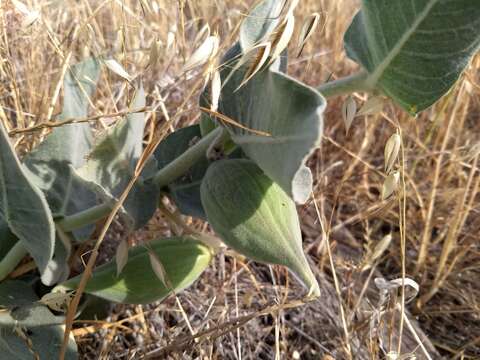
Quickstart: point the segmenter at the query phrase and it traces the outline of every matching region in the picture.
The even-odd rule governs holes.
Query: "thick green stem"
[[[0,263],[0,281],[6,278],[16,267],[20,262],[28,253],[23,245],[19,240],[15,244],[5,256]]]
[[[114,202],[108,202],[92,207],[80,212],[70,216],[65,217],[56,224],[60,226],[63,231],[68,232],[96,222],[97,221],[107,216],[110,212],[114,205]]]
[[[219,127],[211,132],[173,161],[161,169],[151,178],[146,181],[151,181],[160,187],[167,185],[186,173],[194,164],[204,156],[213,142],[220,141],[227,137],[227,132],[223,127]]]
[[[363,91],[368,92],[372,90],[372,89],[366,80],[369,74],[363,71],[352,75],[342,78],[320,85],[317,89],[323,96],[327,98],[339,95],[352,93],[358,91]]]

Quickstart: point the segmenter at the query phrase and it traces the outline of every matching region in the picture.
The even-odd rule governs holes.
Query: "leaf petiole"
[[[364,71],[357,72],[358,73],[329,82],[323,84],[317,87],[317,89],[323,96],[327,98],[340,95],[353,93],[359,91],[371,92],[373,90],[369,84],[367,83],[368,73]]]

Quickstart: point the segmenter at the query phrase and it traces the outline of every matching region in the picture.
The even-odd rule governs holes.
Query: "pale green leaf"
[[[416,113],[430,106],[450,89],[466,66],[472,56],[478,49],[480,42],[480,7],[477,1],[467,0],[363,0],[361,10],[355,17],[345,36],[345,46],[348,56],[365,67],[369,74],[366,83],[369,87],[378,89],[382,91],[410,113]]]
[[[271,264],[276,264],[285,266],[301,279],[312,295],[318,295],[319,291],[318,284],[310,268],[307,260],[303,252],[300,225],[295,204],[279,186],[263,173],[261,169],[250,160],[237,159],[235,160],[222,160],[212,164],[206,174],[201,187],[201,197],[210,225],[226,244],[242,254],[256,261]]]
[[[110,262],[95,269],[92,277],[87,284],[85,291],[96,296],[118,303],[127,303],[144,304],[161,300],[171,294],[171,289],[164,286],[152,269],[149,258],[149,252],[146,247],[138,246],[129,250],[128,261],[121,273],[117,276],[117,271],[115,261]],[[201,243],[189,238],[172,238],[168,239],[160,239],[149,243],[149,247],[155,252],[165,271],[165,275],[173,289],[177,292],[189,286],[196,280],[209,264],[212,255],[210,249]],[[80,280],[80,275],[58,286],[58,288],[76,289]]]
[[[12,233],[1,212],[0,213],[0,259],[3,259],[6,254],[8,253],[18,240],[18,238]]]
[[[51,134],[38,146],[25,156],[24,162],[30,171],[32,180],[44,193],[54,216],[59,218],[80,212],[97,204],[96,195],[72,175],[73,169],[83,165],[92,145],[92,132],[88,123],[76,123],[54,128]],[[100,65],[95,59],[91,58],[71,67],[64,77],[64,91],[63,110],[58,119],[63,120],[74,118],[85,118],[88,114],[89,98],[93,95],[100,72]],[[77,239],[82,240],[88,238],[93,230],[94,226],[88,226],[73,232]]]
[[[0,351],[2,359],[23,360],[33,360],[32,350],[41,359],[58,359],[64,334],[63,327],[64,317],[54,316],[46,306],[38,301],[38,298],[29,285],[20,281],[7,281],[0,284],[0,304],[3,308],[0,314]],[[68,344],[65,360],[73,360],[78,358],[76,344],[72,336]],[[27,338],[31,344],[31,348],[27,347]]]
[[[0,211],[12,233],[16,235],[33,258],[41,273],[45,270],[53,255],[55,240],[55,232],[53,218],[45,197],[39,188],[32,183],[27,176],[25,169],[18,159],[2,123],[0,127]]]
[[[223,88],[218,111],[251,130],[266,132],[272,136],[258,135],[251,131],[232,125],[224,124],[230,132],[233,141],[242,148],[246,155],[256,162],[263,171],[283,188],[286,193],[299,203],[304,203],[309,197],[312,187],[312,176],[310,171],[305,165],[306,160],[312,152],[316,149],[320,142],[323,129],[323,114],[326,104],[325,99],[317,91],[278,71],[279,68],[285,65],[278,60],[268,68],[258,73],[244,86],[235,92],[242,80],[247,69],[243,67],[236,71]],[[224,62],[227,63],[239,54],[239,46],[235,46],[227,54]],[[223,80],[230,75],[231,66],[223,68],[221,75]]]
[[[77,172],[78,177],[83,180],[101,197],[106,201],[116,200],[123,192],[134,175],[136,165],[143,151],[143,138],[145,123],[144,113],[138,112],[129,114],[121,119],[100,138],[93,149],[89,154],[87,162]],[[146,166],[142,175],[135,185],[130,192],[124,204],[122,213],[130,226],[138,228],[144,225],[151,217],[156,209],[159,195],[158,188],[152,184],[145,184],[142,176],[147,177],[157,169],[153,158]],[[131,106],[132,110],[145,107],[145,94],[142,86],[140,87]]]
[[[44,193],[53,215],[57,219],[80,212],[97,204],[97,195],[74,176],[74,169],[83,165],[92,145],[92,132],[88,123],[74,123],[55,128],[42,143],[25,156],[24,163],[29,170],[28,174],[30,178]],[[96,59],[90,58],[73,66],[66,73],[63,85],[64,96],[62,113],[57,119],[64,120],[74,118],[80,119],[88,116],[89,99],[94,93],[100,73],[100,66]],[[58,238],[55,244],[55,255],[42,274],[42,281],[48,285],[52,285],[58,281],[64,280],[69,274],[68,258],[70,254],[70,248]],[[89,225],[72,232],[77,240],[83,240],[88,239],[94,229],[94,225]]]
[[[0,326],[22,326],[32,328],[32,327],[61,324],[64,320],[64,317],[53,315],[49,309],[45,305],[38,302],[38,298],[32,289],[27,283],[20,281],[7,280],[0,284],[0,305],[2,309],[0,312]]]

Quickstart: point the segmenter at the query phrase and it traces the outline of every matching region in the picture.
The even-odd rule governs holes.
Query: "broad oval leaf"
[[[282,73],[278,69],[284,66],[278,60],[269,67],[258,73],[241,88],[235,91],[242,82],[247,68],[242,67],[233,74],[223,88],[219,108],[219,112],[239,123],[246,128],[271,134],[268,136],[258,135],[251,131],[236,126],[224,124],[230,132],[233,141],[242,148],[246,155],[256,162],[263,171],[283,188],[286,193],[299,203],[304,203],[310,195],[312,187],[312,176],[310,170],[305,166],[305,162],[308,157],[320,143],[323,127],[323,113],[326,105],[326,101],[319,92]],[[238,44],[226,54],[224,63],[229,63],[241,52]],[[231,65],[223,68],[221,74],[223,79],[227,78],[230,74]]]
[[[76,123],[54,128],[44,141],[25,156],[24,163],[30,171],[29,175],[32,180],[44,193],[54,216],[58,218],[74,214],[96,205],[96,195],[72,175],[73,169],[83,165],[92,145],[93,140],[90,125],[86,123]],[[75,118],[85,118],[88,114],[89,98],[93,95],[100,72],[100,65],[96,59],[90,58],[71,67],[64,77],[64,93],[63,110],[57,120],[65,120]],[[88,238],[93,229],[93,225],[73,232],[78,241]]]
[[[240,159],[233,160],[223,160],[213,163],[209,168],[201,186],[201,198],[210,224],[215,231],[227,245],[242,254],[256,261],[285,266],[301,279],[312,295],[319,295],[318,284],[310,268],[303,252],[300,226],[295,204],[279,186],[263,173],[261,169],[250,160]]]
[[[40,359],[58,359],[64,332],[63,327],[64,317],[53,315],[47,307],[38,301],[38,297],[27,283],[19,281],[5,281],[0,284],[0,304],[3,308],[0,313],[0,351],[2,359],[23,360],[30,360],[34,358],[33,352]],[[78,358],[76,344],[72,335],[69,340],[65,360],[73,360]]]
[[[96,145],[89,154],[86,163],[76,171],[77,176],[101,197],[106,201],[116,200],[125,189],[134,174],[136,165],[143,151],[143,139],[145,120],[143,112],[136,112],[129,114],[120,120],[102,136],[98,140]],[[158,188],[152,184],[145,183],[142,178],[153,174],[156,169],[155,159],[151,159],[147,164],[140,178],[132,189],[123,205],[122,214],[130,227],[137,229],[147,223],[156,209],[159,196]],[[145,94],[143,88],[140,86],[131,106],[131,110],[138,110],[145,107]]]
[[[58,359],[60,354],[61,345],[63,340],[64,332],[63,325],[40,327],[25,331],[18,328],[2,329],[2,337],[0,337],[0,352],[5,359],[12,360],[53,359]],[[72,334],[69,339],[68,346],[65,355],[65,360],[74,360],[78,359],[77,346]],[[25,337],[31,342],[31,348],[26,344]],[[23,333],[23,339],[20,335],[20,332]],[[36,357],[32,355],[32,349]]]
[[[38,302],[38,298],[31,287],[27,283],[20,281],[8,280],[0,283],[0,305],[3,309],[0,312],[0,326],[19,326],[31,328],[34,327],[60,324],[64,322],[64,317],[60,316],[56,316],[43,304]]]
[[[0,259],[3,259],[15,244],[17,243],[18,239],[11,231],[8,225],[3,217],[2,213],[0,211]]]
[[[166,287],[161,283],[150,264],[148,249],[142,246],[133,247],[129,250],[128,261],[121,273],[117,277],[115,260],[95,269],[92,278],[88,281],[85,292],[110,301],[121,303],[144,304],[162,300],[174,291],[177,292],[191,285],[207,267],[213,254],[209,248],[198,241],[188,238],[178,238],[161,239],[150,242],[149,245],[153,250],[162,264],[172,289]],[[58,286],[57,289],[65,288],[70,289],[76,289],[80,281],[81,276],[77,276]]]
[[[29,170],[28,174],[30,178],[44,193],[53,215],[57,219],[80,212],[97,204],[97,195],[74,176],[74,169],[83,165],[92,145],[92,133],[89,123],[76,123],[54,128],[44,141],[25,156],[24,163]],[[57,120],[65,120],[75,118],[81,119],[88,115],[89,99],[94,93],[100,73],[100,66],[97,60],[92,57],[71,67],[65,76],[63,84],[64,91],[63,110]],[[68,258],[70,254],[70,246],[57,237],[55,245],[55,255],[42,274],[42,280],[45,284],[50,285],[67,278],[69,273]],[[73,231],[73,234],[78,241],[88,239],[94,229],[93,224]]]
[[[0,126],[0,211],[11,232],[16,235],[33,258],[41,273],[44,272],[53,255],[55,242],[55,230],[52,215],[47,202],[41,190],[29,179],[23,166],[17,157],[2,122]]]
[[[361,10],[355,17],[345,36],[345,46],[348,56],[365,67],[369,74],[366,81],[367,86],[381,90],[406,110],[413,114],[425,109],[434,103],[451,88],[480,45],[480,7],[478,2],[469,0],[363,0]]]

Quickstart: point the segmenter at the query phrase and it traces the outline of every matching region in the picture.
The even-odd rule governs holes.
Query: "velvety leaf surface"
[[[11,231],[1,213],[0,214],[0,259],[4,259],[3,258],[10,250],[15,244],[18,240],[18,239]]]
[[[44,305],[37,302],[38,298],[32,289],[27,283],[20,281],[14,281],[8,280],[0,283],[0,306],[7,310],[0,312],[0,326],[22,326],[30,328],[34,327],[60,324],[64,321],[63,317],[56,316]]]
[[[12,233],[16,235],[33,258],[42,274],[53,255],[55,240],[54,222],[47,202],[41,190],[37,188],[27,176],[23,166],[18,160],[2,122],[0,126],[0,211]]]
[[[88,123],[77,123],[64,125],[53,130],[42,143],[25,156],[24,163],[29,170],[29,176],[32,180],[44,193],[54,217],[59,218],[76,213],[96,205],[97,201],[96,194],[74,176],[74,169],[83,165],[91,147],[92,141],[92,132]],[[64,93],[63,108],[58,120],[64,120],[74,118],[84,118],[88,115],[89,99],[93,94],[100,74],[100,65],[95,59],[91,58],[73,66],[66,73],[63,85]],[[42,280],[46,285],[51,285],[68,277],[69,269],[67,261],[70,254],[70,246],[66,245],[57,239],[55,244],[54,257],[49,263],[42,275]],[[74,231],[73,233],[77,240],[83,240],[88,238],[95,227],[91,225]]]
[[[134,174],[135,167],[142,152],[142,144],[145,121],[143,113],[132,113],[121,119],[114,127],[110,129],[98,140],[85,165],[78,170],[77,174],[106,201],[118,198],[124,190]],[[156,186],[143,184],[142,178],[139,180],[130,193],[124,204],[124,212],[130,225],[136,228],[143,226],[152,216],[157,206],[159,191]],[[140,87],[131,106],[132,110],[145,107],[145,91]],[[156,170],[156,165],[152,159],[144,171],[145,177]]]
[[[197,217],[203,219],[207,219],[201,203],[200,194],[200,185],[209,164],[208,158],[204,157],[193,166],[185,175],[168,186],[168,189],[174,200],[176,205],[183,214]],[[201,132],[199,124],[180,129],[169,135],[161,142],[154,153],[159,169],[163,168],[179,156],[201,138]]]
[[[56,359],[58,358],[63,338],[63,328],[60,324],[64,321],[63,317],[54,316],[46,306],[37,302],[38,298],[31,288],[27,283],[19,281],[5,281],[0,284],[0,306],[5,309],[0,314],[0,353],[2,359],[8,359],[29,360],[33,359],[32,351],[41,359]],[[77,358],[77,346],[72,336],[67,347],[66,359],[72,360]],[[31,342],[31,348],[28,347],[26,342],[15,329],[21,329],[21,331]]]
[[[32,174],[31,178],[44,192],[54,217],[62,217],[76,213],[96,205],[96,195],[73,175],[73,168],[79,168],[84,164],[92,144],[92,132],[88,123],[77,123],[54,128],[52,132],[44,141],[25,157],[24,162]],[[88,114],[89,98],[93,95],[100,72],[100,65],[95,59],[91,58],[73,66],[66,74],[64,81],[64,91],[63,110],[58,119],[63,120],[74,118],[85,118]],[[93,226],[88,226],[73,233],[80,240],[87,239],[93,230]]]
[[[325,99],[314,89],[301,83],[278,70],[280,64],[278,60],[269,68],[262,71],[253,77],[246,85],[236,90],[243,80],[246,69],[244,67],[235,72],[226,84],[224,82],[231,70],[231,66],[224,67],[221,73],[223,86],[219,107],[219,112],[250,129],[268,133],[270,136],[260,135],[233,125],[224,124],[228,129],[234,142],[240,146],[248,157],[255,161],[264,172],[282,187],[286,193],[299,203],[304,203],[310,195],[313,179],[310,171],[305,165],[305,161],[319,144],[323,129],[323,114],[326,104]],[[227,63],[239,54],[240,50],[238,44],[225,55],[224,63]]]
[[[5,359],[12,360],[30,360],[34,359],[31,350],[42,360],[59,359],[60,350],[63,340],[64,331],[62,326],[58,325],[52,326],[39,327],[29,330],[26,334],[32,345],[32,349],[28,348],[24,339],[17,335],[12,328],[2,329],[2,337],[0,337],[0,352]],[[74,360],[78,359],[77,346],[73,337],[71,335],[65,356],[65,360]]]
[[[319,291],[317,282],[310,268],[303,252],[301,231],[295,204],[279,186],[263,173],[261,169],[250,160],[237,159],[235,160],[223,160],[213,163],[209,168],[201,186],[201,197],[209,222],[215,231],[227,245],[244,255],[254,260],[265,263],[282,265],[288,268],[299,277],[312,294],[318,295]]]
[[[54,254],[53,258],[49,261],[45,269],[41,275],[42,282],[46,285],[51,286],[57,283],[65,280],[69,277],[70,271],[70,267],[68,263],[69,258],[71,254],[71,249],[72,245],[70,239],[63,239],[59,236],[57,231],[54,250]]]
[[[161,300],[171,294],[171,289],[162,284],[152,269],[150,264],[148,250],[141,245],[130,249],[127,263],[118,277],[116,273],[116,265],[114,261],[98,267],[94,272],[86,287],[86,292],[111,301],[121,303],[144,304]],[[209,264],[212,255],[209,248],[197,241],[187,238],[160,239],[149,243],[161,262],[173,289],[177,292],[189,286],[196,280]],[[80,280],[80,275],[60,285],[61,288],[76,289]]]
[[[369,75],[366,83],[381,90],[409,112],[415,113],[429,107],[450,89],[466,66],[471,57],[478,49],[480,42],[480,7],[478,1],[464,0],[363,0],[361,10],[355,17],[345,36],[345,46],[348,56],[365,67]]]

